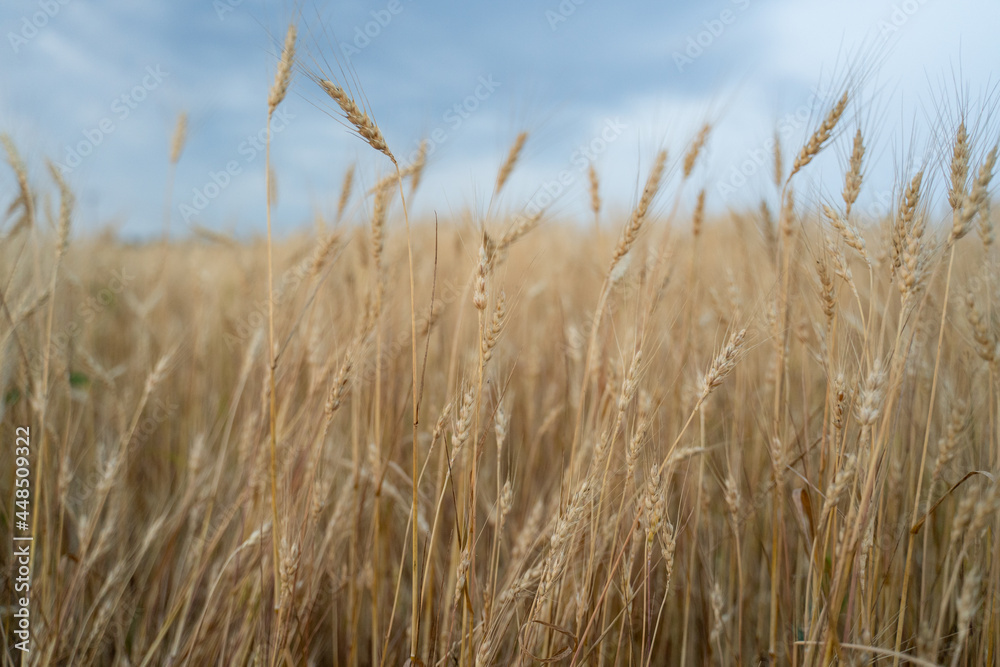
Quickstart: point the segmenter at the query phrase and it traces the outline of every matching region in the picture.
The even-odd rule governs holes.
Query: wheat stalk
[[[271,507],[274,586],[274,609],[277,613],[279,632],[282,617],[281,594],[283,584],[280,570],[281,562],[279,545],[282,538],[278,509],[277,464],[277,432],[276,428],[277,408],[275,375],[277,366],[274,325],[273,251],[271,218],[272,198],[270,156],[271,120],[274,112],[283,100],[290,84],[292,68],[295,60],[296,26],[292,22],[286,33],[284,45],[273,83],[268,96],[266,154],[265,165],[265,181],[267,224],[268,309],[269,398]]]

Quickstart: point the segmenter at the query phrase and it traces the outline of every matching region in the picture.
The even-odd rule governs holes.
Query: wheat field
[[[7,164],[16,184],[0,249],[3,447],[20,427],[31,427],[31,651],[16,650],[16,558],[2,548],[4,665],[745,665],[996,665],[1000,633],[1000,430],[1000,323],[995,305],[1000,283],[990,195],[997,148],[989,120],[965,110],[943,120],[927,157],[900,170],[887,216],[866,216],[854,206],[865,187],[867,132],[849,84],[821,110],[802,144],[775,147],[771,190],[760,205],[710,215],[695,171],[714,126],[646,160],[631,211],[604,211],[599,169],[588,170],[590,219],[576,220],[510,205],[455,219],[412,218],[406,204],[420,185],[426,159],[399,164],[357,89],[297,62],[295,29],[289,29],[271,90],[260,99],[272,117],[293,80],[327,97],[342,123],[384,161],[383,180],[364,191],[347,168],[336,218],[318,220],[315,232],[272,238],[268,184],[268,237],[243,241],[202,229],[179,240],[127,244],[111,235],[73,233],[74,193],[58,172],[30,174],[13,136],[3,138]],[[816,157],[836,145],[846,158],[841,180],[827,197],[797,186]],[[531,136],[526,130],[501,156],[492,198],[498,200]],[[15,531],[15,475],[0,476],[0,533]],[[168,160],[183,167],[185,120],[180,119]]]

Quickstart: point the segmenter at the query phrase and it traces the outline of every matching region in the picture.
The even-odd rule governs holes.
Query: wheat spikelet
[[[542,577],[536,599],[545,599],[551,590],[561,577],[566,563],[566,556],[577,526],[583,518],[592,492],[589,480],[585,480],[571,498],[566,510],[558,519],[549,542],[549,550],[546,558]]]
[[[967,233],[969,225],[976,214],[983,211],[988,198],[989,187],[997,157],[997,147],[993,147],[987,155],[979,170],[971,191],[963,200],[960,213],[958,217],[960,227],[953,231],[952,235],[956,240]]]
[[[341,220],[351,195],[355,170],[355,165],[351,164],[346,171],[343,178],[340,194],[337,207],[336,220]]]
[[[978,229],[984,248],[988,251],[990,247],[995,242],[995,234],[993,221],[990,214],[990,199],[988,196],[984,198],[979,211],[979,224]]]
[[[854,295],[858,299],[858,293],[853,274],[841,249],[831,236],[828,233],[825,237],[825,247],[827,251],[827,255],[832,261],[832,267],[835,274],[846,282]]]
[[[75,197],[65,181],[60,171],[53,163],[49,162],[48,165],[51,176],[56,183],[60,192],[60,207],[57,230],[57,255],[61,256],[67,248],[72,214],[75,203]]]
[[[705,191],[703,188],[698,195],[693,215],[692,228],[692,235],[696,238],[700,236],[703,222],[704,220],[705,196]]]
[[[187,137],[188,117],[186,112],[181,112],[178,116],[173,136],[171,142],[170,156],[169,160],[172,165],[178,162],[185,145]]]
[[[996,516],[998,509],[1000,509],[1000,491],[994,483],[987,489],[974,507],[972,519],[969,526],[969,530],[965,537],[967,541],[981,538]]]
[[[661,522],[660,539],[665,574],[664,595],[669,594],[674,568],[674,564],[676,548],[676,531],[672,523],[668,519]]]
[[[669,470],[681,463],[707,451],[704,447],[691,446],[689,447],[677,448],[667,459],[664,466],[664,470]]]
[[[165,376],[168,368],[173,360],[176,348],[163,354],[147,377],[144,389],[144,395],[148,397]]]
[[[899,272],[899,288],[906,303],[912,301],[925,285],[927,276],[929,259],[925,242],[923,238],[924,226],[924,220],[922,216],[917,216],[913,225],[907,235],[901,259],[901,266]]]
[[[968,222],[965,218],[964,211],[968,194],[968,175],[970,155],[970,148],[965,123],[961,122],[952,145],[952,157],[950,165],[950,185],[948,193],[948,202],[953,211],[953,226],[948,240],[949,244],[953,243],[963,237],[968,232]]]
[[[714,644],[720,644],[723,625],[723,616],[722,612],[723,602],[723,598],[721,588],[717,580],[713,585],[710,598],[713,619],[709,637],[710,642]]]
[[[500,506],[500,514],[501,528],[506,517],[512,508],[513,504],[513,489],[510,481],[508,478],[503,485],[499,500]]]
[[[379,128],[369,115],[361,110],[353,99],[344,89],[328,79],[320,79],[318,82],[323,91],[338,104],[346,119],[353,127],[358,135],[375,150],[384,154],[396,165],[396,159],[390,151]]]
[[[976,497],[971,493],[966,493],[960,501],[953,517],[950,536],[950,547],[955,547],[960,546],[973,519],[976,507]]]
[[[544,215],[545,210],[540,210],[529,216],[519,215],[516,219],[516,223],[508,229],[500,239],[497,245],[497,252],[505,252],[512,245],[532,230],[536,228]]]
[[[328,262],[339,242],[341,237],[340,233],[334,232],[319,239],[313,253],[310,265],[308,271],[308,276],[313,279],[320,274]]]
[[[508,179],[514,168],[528,137],[527,131],[523,131],[518,134],[509,150],[506,158],[497,175],[496,184],[494,190],[494,194],[499,194]]]
[[[514,562],[520,562],[524,560],[528,553],[532,549],[539,532],[539,528],[542,523],[545,514],[546,506],[544,499],[540,496],[535,502],[532,509],[519,532],[518,537],[511,551],[511,560]]]
[[[779,219],[781,224],[781,235],[787,239],[793,235],[795,228],[795,193],[792,187],[786,188]]]
[[[733,528],[736,529],[740,515],[741,499],[739,485],[735,477],[732,469],[730,469],[726,477],[724,489],[724,500],[728,513],[728,517]]]
[[[935,494],[935,489],[941,478],[945,468],[951,463],[957,453],[958,437],[962,429],[965,418],[966,406],[962,400],[956,400],[953,405],[944,436],[939,439],[938,447],[939,449],[932,472],[930,485],[928,489],[928,498],[933,498]]]
[[[793,164],[791,172],[786,180],[790,180],[796,173],[809,164],[812,160],[822,149],[830,137],[845,109],[848,101],[848,92],[845,91],[834,106],[830,110],[820,125],[800,151]]]
[[[825,204],[822,207],[825,215],[832,225],[838,232],[846,244],[857,252],[866,263],[870,265],[871,261],[867,251],[865,242],[858,229],[852,225],[843,218],[835,211]]]
[[[712,365],[704,377],[701,384],[699,402],[706,398],[723,383],[725,379],[735,368],[738,362],[746,336],[747,330],[744,328],[732,333],[727,344],[714,360]]]
[[[467,574],[471,563],[471,559],[468,545],[462,552],[456,574],[456,582],[452,606],[454,607],[458,606],[464,592]]]
[[[923,171],[918,171],[907,185],[902,198],[892,231],[891,247],[894,269],[898,270],[902,261],[901,257],[905,243],[915,216],[920,197],[920,190],[922,183]]]
[[[842,194],[843,199],[845,203],[845,218],[850,218],[851,209],[859,194],[863,178],[862,169],[862,163],[865,151],[862,134],[859,128],[855,134],[849,167],[845,177],[845,184]]]
[[[951,667],[957,666],[969,634],[969,627],[973,616],[979,604],[981,576],[978,566],[973,566],[965,575],[962,588],[956,603],[958,636],[953,649],[951,661]]]
[[[489,326],[484,333],[482,344],[482,350],[484,362],[489,361],[492,357],[492,351],[496,344],[504,324],[506,315],[506,297],[504,291],[501,290],[497,296],[495,307],[491,322]],[[501,415],[498,409],[497,424],[499,428]],[[498,437],[498,442],[502,442],[502,438]]]
[[[453,402],[449,401],[442,409],[436,422],[435,425],[432,436],[432,441],[437,441],[442,435],[446,426],[447,420],[453,408]]]
[[[410,195],[412,196],[420,184],[427,160],[428,142],[426,139],[422,139],[419,145],[417,154],[414,160],[410,166],[410,176],[411,180]]]
[[[834,480],[827,489],[826,496],[820,515],[820,525],[824,524],[833,510],[839,503],[852,484],[855,477],[857,457],[853,454],[848,454],[845,458],[842,465],[835,475]]]
[[[507,436],[510,420],[510,416],[507,410],[501,402],[498,404],[495,412],[494,429],[498,452],[502,452]]]
[[[777,487],[783,485],[788,465],[789,449],[787,445],[778,437],[772,437],[770,444],[771,467],[773,483]]]
[[[968,172],[969,150],[968,135],[964,121],[959,124],[952,146],[952,158],[950,164],[950,185],[948,193],[948,202],[950,207],[956,211],[960,209],[966,193]]]
[[[597,219],[602,204],[599,189],[599,180],[597,172],[592,162],[588,167],[588,180],[591,210]]]
[[[386,219],[387,210],[391,193],[386,190],[380,190],[376,195],[374,200],[372,217],[370,225],[371,233],[371,254],[376,274],[380,274],[384,247],[384,230]]]
[[[21,229],[34,227],[35,221],[35,207],[34,196],[31,190],[25,165],[13,142],[6,133],[0,135],[0,143],[2,143],[7,154],[8,163],[14,172],[18,183],[19,195],[9,206],[8,214],[20,207],[23,212],[8,235],[12,236]]]
[[[411,167],[407,166],[400,169],[398,173],[394,170],[381,177],[367,192],[367,194],[375,194],[381,191],[395,188],[400,179],[409,176]]]
[[[997,340],[996,336],[990,329],[985,317],[978,307],[974,293],[971,289],[966,296],[967,318],[971,327],[976,345],[977,354],[987,363],[991,364],[997,361],[997,356],[1000,351],[1000,344]]]
[[[657,155],[649,174],[638,204],[633,210],[629,220],[624,228],[615,250],[611,264],[612,270],[629,251],[637,238],[647,216],[649,208],[660,187],[667,154],[665,150],[660,150]]]
[[[858,421],[863,426],[870,426],[875,423],[881,411],[883,401],[886,377],[886,373],[882,366],[881,360],[876,359],[862,389],[861,400],[858,410]]]
[[[268,113],[269,117],[285,98],[291,79],[295,56],[295,46],[297,35],[297,28],[293,22],[287,29],[281,57],[276,72],[274,82],[270,90],[268,100]]]
[[[836,288],[827,263],[825,257],[817,260],[817,272],[820,282],[820,296],[824,313],[828,326],[836,311]]]
[[[475,398],[475,391],[471,389],[464,393],[457,420],[454,425],[453,432],[451,459],[453,464],[471,435],[471,427],[474,414]]]
[[[692,172],[698,157],[705,144],[708,135],[711,129],[711,125],[706,122],[699,131],[684,157],[683,162],[683,177],[685,180],[689,178]]]
[[[644,505],[643,521],[645,525],[647,549],[652,546],[660,530],[663,517],[665,504],[663,494],[660,487],[660,475],[658,466],[654,464],[650,469],[647,479],[643,501]]]
[[[343,362],[339,370],[336,378],[331,386],[324,409],[325,420],[328,424],[341,405],[349,385],[352,370],[354,362],[354,349],[349,349],[345,355]]]
[[[648,418],[640,419],[626,448],[626,479],[631,480],[633,476],[638,459],[641,453],[648,427]]]
[[[637,387],[639,371],[642,359],[642,349],[636,351],[622,385],[618,405],[618,411],[620,416],[624,412],[634,397]]]
[[[489,271],[489,255],[487,250],[488,236],[484,231],[483,240],[479,252],[479,259],[477,265],[475,277],[475,286],[473,298],[473,302],[477,310],[481,311],[485,311],[487,304],[487,278]]]
[[[280,550],[281,560],[279,569],[280,573],[280,589],[279,608],[283,609],[288,605],[293,593],[293,588],[300,563],[300,553],[298,544],[294,543],[289,546],[283,537]]]

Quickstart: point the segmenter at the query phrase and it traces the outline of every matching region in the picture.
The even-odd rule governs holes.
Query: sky
[[[256,139],[265,128],[267,96],[289,20],[299,24],[301,67],[273,125],[272,164],[276,179],[275,227],[284,234],[312,225],[316,214],[333,220],[344,171],[356,163],[358,192],[389,172],[389,163],[345,129],[308,72],[355,82],[392,150],[405,164],[423,138],[430,138],[428,168],[412,204],[416,216],[475,216],[545,206],[553,217],[587,217],[587,166],[595,165],[609,220],[632,204],[657,150],[667,148],[674,168],[703,122],[714,125],[704,155],[691,179],[691,192],[704,188],[712,212],[751,205],[772,194],[770,144],[777,131],[788,162],[849,79],[853,98],[834,149],[804,174],[798,186],[832,199],[839,192],[851,138],[859,127],[866,137],[868,163],[861,204],[873,214],[890,201],[897,175],[931,154],[961,108],[973,115],[996,100],[1000,6],[995,0],[711,0],[704,2],[609,2],[605,0],[511,0],[503,3],[384,0],[341,2],[270,0],[4,0],[0,9],[0,131],[9,134],[26,157],[34,183],[51,192],[44,160],[56,162],[77,195],[76,230],[95,231],[110,226],[126,238],[150,238],[162,232],[167,193],[169,144],[178,113],[189,114],[189,138],[177,168],[170,206],[171,230],[180,237],[197,225],[243,236],[265,229],[264,156]],[[496,172],[510,144],[522,129],[530,133],[521,161],[501,198],[490,203]],[[15,193],[9,168],[0,173],[1,206]],[[349,217],[362,220],[370,203],[355,196]],[[996,142],[995,123],[980,130],[987,143]]]

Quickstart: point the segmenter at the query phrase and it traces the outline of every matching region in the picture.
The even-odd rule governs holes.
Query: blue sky
[[[29,160],[35,181],[43,181],[45,157],[64,165],[79,200],[77,229],[94,229],[110,223],[130,238],[157,234],[161,228],[169,142],[178,111],[190,114],[189,141],[179,164],[172,208],[174,230],[183,234],[186,221],[242,234],[260,232],[264,223],[263,159],[249,139],[264,127],[267,95],[287,21],[299,17],[303,63],[338,57],[354,69],[376,120],[396,155],[408,156],[421,138],[438,133],[424,182],[414,204],[419,215],[482,212],[487,206],[497,167],[518,131],[531,131],[525,154],[499,207],[510,212],[553,192],[553,212],[570,217],[586,212],[586,177],[577,166],[594,160],[610,210],[628,207],[652,157],[663,146],[677,157],[705,119],[717,124],[692,187],[705,187],[713,210],[751,203],[769,190],[769,165],[758,164],[777,124],[785,129],[786,155],[807,137],[815,109],[831,101],[825,87],[860,61],[867,77],[847,130],[860,126],[869,138],[868,209],[889,193],[911,135],[926,146],[940,110],[989,98],[1000,57],[1000,3],[983,0],[876,0],[872,1],[734,0],[611,3],[604,0],[559,0],[451,3],[416,0],[345,2],[254,0],[191,0],[132,2],[124,0],[5,0],[0,10],[0,131],[10,133]],[[283,108],[286,114],[272,146],[278,184],[277,227],[286,232],[311,223],[314,212],[333,213],[346,166],[357,161],[358,186],[371,185],[389,165],[329,116],[329,106],[306,76],[298,75]],[[810,170],[801,186],[831,197],[837,193],[846,144]],[[9,170],[2,171],[0,191],[13,192]],[[199,194],[212,196],[190,214]]]

